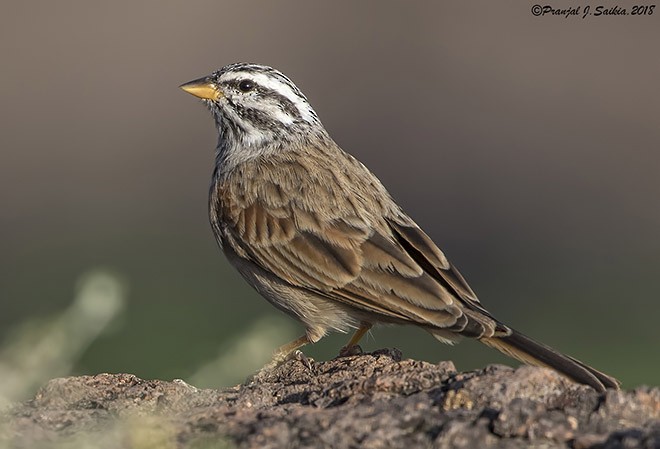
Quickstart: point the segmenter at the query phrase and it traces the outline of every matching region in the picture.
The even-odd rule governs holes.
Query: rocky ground
[[[201,390],[180,381],[143,380],[128,374],[104,374],[56,379],[43,386],[32,400],[15,406],[5,413],[0,424],[0,448],[213,448],[484,448],[488,447],[543,448],[660,448],[660,389],[643,387],[630,391],[611,391],[601,396],[588,387],[574,384],[549,370],[529,367],[515,369],[493,365],[479,371],[458,373],[451,362],[431,363],[403,359],[397,350],[383,350],[372,353],[340,358],[325,362],[312,362],[310,367],[299,361],[289,361],[265,379],[223,390]]]

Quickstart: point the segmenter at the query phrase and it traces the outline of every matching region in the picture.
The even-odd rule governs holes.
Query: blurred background
[[[232,270],[216,246],[207,220],[207,192],[217,134],[206,108],[176,86],[235,61],[253,61],[275,66],[291,77],[306,94],[335,140],[374,171],[395,197],[459,267],[488,309],[507,323],[622,380],[625,387],[659,383],[660,355],[660,206],[660,58],[660,9],[650,16],[533,17],[530,3],[510,1],[434,2],[177,1],[159,0],[96,2],[67,0],[7,3],[0,18],[0,347],[0,372],[31,381],[3,394],[24,397],[45,379],[70,373],[129,372],[145,378],[182,378],[199,386],[222,386],[238,382],[264,362],[275,348],[303,331],[263,300]],[[515,363],[472,341],[448,348],[413,327],[376,328],[362,343],[365,351],[396,345],[406,357],[454,361],[459,369],[475,369],[490,363]],[[305,354],[318,359],[332,358],[348,337],[336,334],[307,349]],[[564,1],[551,3],[555,7],[578,6]]]

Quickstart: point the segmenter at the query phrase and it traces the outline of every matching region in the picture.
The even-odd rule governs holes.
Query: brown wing
[[[234,225],[228,229],[232,234],[231,241],[260,266],[294,286],[311,289],[328,298],[366,312],[377,314],[382,321],[411,322],[432,327],[446,328],[472,336],[492,334],[490,320],[465,312],[463,304],[468,301],[478,304],[476,297],[460,275],[448,263],[441,252],[421,230],[391,222],[380,233],[355,216],[325,220],[317,214],[293,209],[287,211],[269,208],[257,202],[235,214]]]
[[[479,336],[499,335],[508,335],[510,330],[491,316],[489,312],[483,308],[476,295],[459,271],[448,261],[442,252],[426,233],[419,228],[409,217],[405,216],[397,220],[389,219],[387,221],[395,237],[407,253],[428,273],[438,282],[455,295],[465,307],[464,311],[469,317],[481,322],[486,332]]]
[[[497,324],[480,306],[476,296],[434,243],[398,208],[380,182],[360,163],[336,147],[309,148],[304,157],[291,157],[286,153],[270,155],[265,159],[242,165],[221,181],[217,180],[211,198],[212,218],[216,230],[237,253],[294,286],[315,291],[320,295],[374,316],[374,320],[413,323],[431,328],[440,328],[476,337],[493,335]]]

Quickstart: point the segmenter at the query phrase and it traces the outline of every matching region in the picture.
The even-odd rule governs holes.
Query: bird
[[[269,66],[241,62],[227,65],[207,76],[182,84],[180,88],[202,100],[214,119],[218,135],[208,206],[211,227],[216,240],[229,262],[254,289],[274,306],[302,323],[306,333],[275,351],[270,367],[283,363],[306,344],[315,343],[330,332],[355,332],[342,351],[351,351],[375,324],[415,325],[427,331],[440,342],[454,344],[463,337],[473,338],[523,363],[551,368],[578,383],[589,385],[599,392],[620,388],[616,379],[529,337],[496,319],[482,304],[464,278],[434,242],[396,202],[380,181],[366,166],[345,151],[332,139],[302,91],[283,73]]]

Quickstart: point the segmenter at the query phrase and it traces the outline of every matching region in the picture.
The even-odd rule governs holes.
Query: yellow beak
[[[197,79],[183,84],[179,86],[183,90],[199,98],[210,100],[219,100],[223,95],[222,91],[207,77]]]

